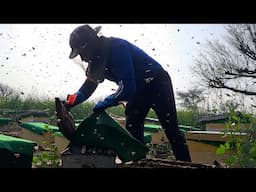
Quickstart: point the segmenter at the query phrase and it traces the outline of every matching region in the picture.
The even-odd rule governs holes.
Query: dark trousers
[[[168,73],[164,70],[160,70],[153,73],[149,76],[145,78],[145,82],[140,88],[137,92],[133,100],[132,100],[127,103],[125,112],[126,118],[126,129],[137,139],[143,142],[144,138],[144,122],[147,115],[151,107],[155,111],[170,143],[172,147],[173,152],[177,160],[186,161],[191,161],[191,160],[187,144],[183,133],[179,130],[177,117],[176,108],[171,79]]]

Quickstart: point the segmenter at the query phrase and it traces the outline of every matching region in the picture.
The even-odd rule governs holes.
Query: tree
[[[234,92],[239,93],[246,95],[256,95],[256,24],[231,24],[226,27],[227,33],[224,43],[217,40],[213,42],[208,41],[206,50],[201,53],[196,61],[195,60],[196,65],[193,70],[200,78],[203,83],[206,87],[229,90]]]
[[[178,97],[177,99],[182,101],[181,105],[188,109],[197,110],[198,108],[198,104],[202,101],[204,100],[204,96],[202,94],[204,90],[202,89],[196,88],[192,88],[194,89],[191,89],[186,92],[187,91],[181,92],[183,91],[177,91],[177,95]]]
[[[15,93],[14,89],[13,89],[7,85],[5,85],[1,83],[0,84],[0,98],[5,98],[9,96],[14,94]]]

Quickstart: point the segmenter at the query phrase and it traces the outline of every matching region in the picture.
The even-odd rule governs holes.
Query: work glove
[[[68,94],[65,102],[63,103],[65,107],[68,111],[73,107],[77,97],[77,94]]]
[[[99,101],[95,106],[93,109],[94,113],[100,113],[104,111],[106,109],[113,106],[117,105],[118,103],[114,97],[114,95],[110,95],[103,100],[104,101]]]
[[[63,104],[65,108],[66,108],[69,112],[71,108],[71,104],[70,106],[66,101],[62,101]]]
[[[103,102],[99,102],[94,106],[93,111],[93,112],[99,114],[97,113],[101,113],[108,107],[105,106]]]

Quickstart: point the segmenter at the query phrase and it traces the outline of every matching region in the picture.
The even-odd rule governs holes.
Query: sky
[[[8,85],[14,89],[24,97],[32,96],[38,98],[43,98],[54,99],[55,97],[66,98],[66,94],[71,94],[77,91],[85,80],[85,73],[77,64],[80,58],[76,58],[72,60],[68,58],[71,49],[69,46],[69,36],[75,27],[82,25],[82,24],[0,24],[0,83]],[[112,36],[126,39],[138,46],[159,62],[171,76],[175,94],[178,91],[184,91],[196,85],[196,80],[191,72],[191,68],[194,64],[194,60],[205,45],[207,40],[219,39],[223,38],[226,32],[223,24],[89,24],[93,27],[100,25],[102,26],[101,33],[108,37]],[[89,100],[96,100],[101,99],[113,93],[117,86],[113,83],[106,80],[100,84]]]

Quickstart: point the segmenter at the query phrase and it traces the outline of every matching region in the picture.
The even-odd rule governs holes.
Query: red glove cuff
[[[77,97],[77,95],[75,94],[71,94],[73,95],[68,95],[67,98],[67,104],[69,105],[73,105],[74,104]]]

